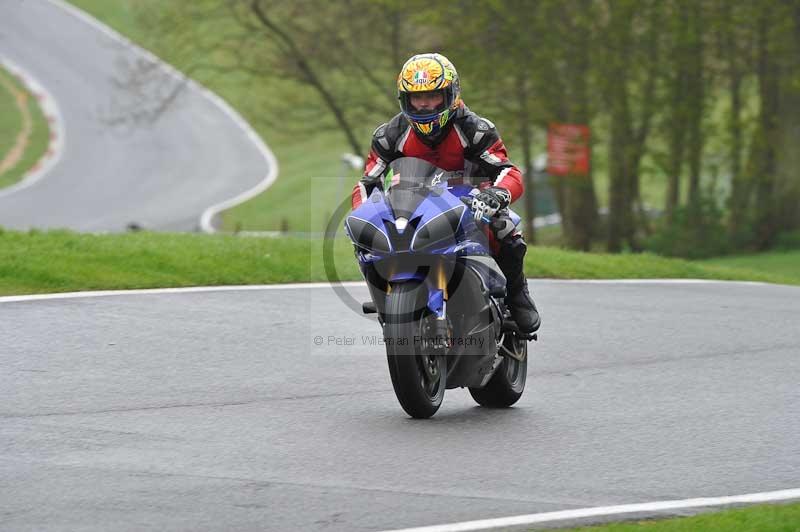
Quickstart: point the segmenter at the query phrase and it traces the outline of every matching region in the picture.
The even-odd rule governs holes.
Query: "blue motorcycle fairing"
[[[447,181],[438,182],[437,176],[432,175],[418,179],[406,177],[397,188],[390,188],[387,194],[377,187],[364,202],[350,213],[345,222],[347,234],[357,247],[357,257],[362,269],[391,257],[425,255],[448,257],[484,257],[489,260],[492,253],[487,239],[482,229],[474,220],[471,212],[460,198],[469,195],[475,188],[468,184],[447,186]],[[394,271],[387,277],[390,282],[417,280],[424,281],[425,274],[415,267],[413,269]],[[438,299],[444,295],[427,282],[429,291],[428,308],[440,317],[444,310]],[[402,231],[395,226],[395,210],[392,204],[392,190],[398,190],[395,200],[404,204],[400,211],[409,216]],[[487,281],[486,271],[480,271],[485,290],[497,284],[498,280]],[[519,223],[520,217],[512,212],[511,216],[514,223]],[[426,235],[432,241],[426,244],[424,239]]]
[[[358,242],[359,235],[355,234],[351,227],[354,221],[362,221],[376,228],[386,239],[389,243],[389,251],[392,252],[391,240],[385,226],[386,220],[393,224],[393,218],[391,214],[391,210],[386,203],[384,193],[377,189],[370,195],[367,201],[362,203],[359,207],[352,211],[347,217],[344,224],[347,235],[353,242],[363,248],[369,248],[363,243]]]

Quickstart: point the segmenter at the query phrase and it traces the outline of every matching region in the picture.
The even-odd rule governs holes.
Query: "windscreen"
[[[453,173],[442,170],[421,159],[408,157],[397,159],[390,164],[390,171],[387,177],[387,196],[394,213],[395,218],[401,217],[410,218],[423,199],[429,195],[432,187],[440,184],[444,185]]]

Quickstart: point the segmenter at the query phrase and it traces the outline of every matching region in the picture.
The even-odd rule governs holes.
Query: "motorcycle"
[[[484,228],[491,220],[484,218],[477,223],[470,208],[471,196],[478,191],[468,184],[447,184],[463,176],[440,169],[421,159],[401,158],[391,163],[383,191],[378,186],[363,203],[346,217],[344,224],[372,299],[362,304],[364,314],[376,314],[382,327],[391,381],[400,406],[413,418],[430,418],[440,408],[446,388],[466,387],[477,403],[489,407],[509,407],[519,400],[526,384],[528,341],[537,338],[522,333],[512,319],[504,303],[506,279],[492,256]],[[512,212],[512,219],[516,224],[520,218]]]

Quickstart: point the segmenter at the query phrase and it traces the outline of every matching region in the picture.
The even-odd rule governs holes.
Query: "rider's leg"
[[[498,214],[490,226],[499,246],[492,246],[496,250],[495,259],[503,272],[507,280],[505,301],[514,320],[523,333],[532,333],[539,329],[541,320],[538,311],[529,291],[527,281],[524,272],[524,257],[527,250],[527,246],[519,230],[512,221],[507,211]]]

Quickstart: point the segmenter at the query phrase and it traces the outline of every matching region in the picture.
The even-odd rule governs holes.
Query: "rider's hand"
[[[480,221],[485,217],[490,218],[498,212],[509,205],[511,200],[511,195],[508,190],[500,187],[489,187],[480,191],[473,197],[471,207],[475,221]]]

